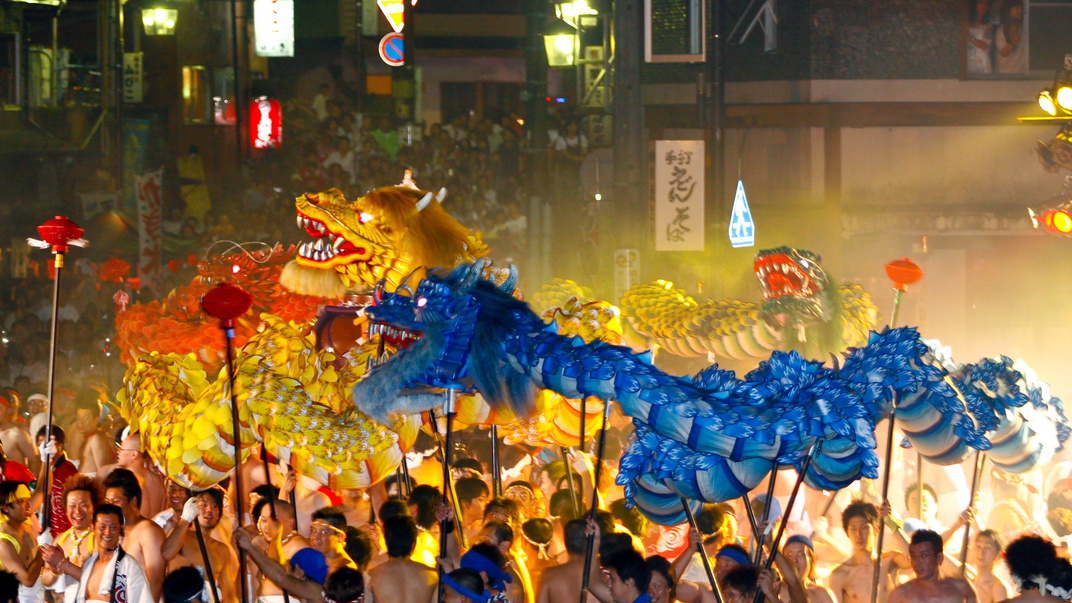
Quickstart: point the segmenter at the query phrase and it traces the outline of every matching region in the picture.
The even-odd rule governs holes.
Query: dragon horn
[[[508,293],[513,293],[518,280],[518,271],[515,265],[510,264],[508,268],[508,276],[498,288],[503,292]]]
[[[404,280],[399,285],[398,289],[402,289],[404,288],[411,291],[413,290],[407,285],[409,281],[417,271],[423,268],[423,266],[418,266],[406,276]]]
[[[443,186],[436,195],[436,200],[442,204],[445,199],[447,195],[447,189]]]
[[[472,289],[481,275],[488,261],[486,258],[482,258],[472,263],[466,274],[460,283],[459,288],[461,291],[466,292]]]
[[[422,211],[431,202],[433,198],[433,194],[430,192],[420,199],[416,205],[416,208],[418,212]]]

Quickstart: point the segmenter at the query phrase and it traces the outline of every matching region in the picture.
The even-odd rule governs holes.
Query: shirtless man
[[[0,562],[2,570],[14,574],[20,584],[20,598],[24,588],[34,587],[40,576],[43,566],[43,561],[29,522],[31,493],[24,483],[12,481],[0,482],[0,508],[7,518],[0,526]]]
[[[154,516],[152,520],[164,530],[165,534],[170,533],[171,529],[178,523],[187,497],[187,490],[177,483],[169,479],[166,482],[166,497],[168,508]]]
[[[83,568],[72,567],[71,562],[65,559],[57,569],[79,577],[77,600],[94,601],[124,601],[128,603],[153,603],[159,598],[152,595],[144,572],[132,555],[126,553],[119,543],[124,533],[124,512],[114,505],[103,504],[94,511],[93,529],[96,542],[96,551],[87,561]],[[104,580],[106,573],[113,576],[109,582]],[[114,572],[108,569],[115,567]]]
[[[284,566],[298,551],[310,546],[309,541],[295,531],[293,507],[285,501],[276,501],[274,505],[276,518],[272,518],[273,505],[267,500],[260,500],[252,511],[257,518],[258,537],[254,538],[254,545],[264,552],[272,559]],[[262,575],[257,592],[259,603],[278,603],[282,601],[283,590],[268,578]]]
[[[839,603],[862,603],[871,600],[874,569],[874,557],[873,552],[877,531],[880,527],[879,510],[875,505],[861,501],[853,501],[842,513],[843,527],[853,546],[853,552],[851,558],[835,568],[830,576],[830,588]],[[903,553],[892,551],[884,551],[882,555],[878,601],[885,601],[887,595],[893,587],[893,572],[897,569],[908,569],[911,565]]]
[[[938,571],[943,555],[943,545],[942,536],[931,530],[921,529],[913,533],[909,550],[910,559],[916,578],[896,587],[889,596],[888,603],[976,603],[977,599],[973,588],[967,580],[957,577],[942,577]]]
[[[569,560],[563,564],[549,567],[542,574],[537,592],[536,603],[547,603],[576,600],[582,584],[586,543],[587,539],[585,535],[585,521],[581,519],[576,519],[567,523],[563,529],[565,545]],[[586,596],[588,603],[597,603],[595,596],[590,593]]]
[[[1011,591],[1010,587],[1000,578],[994,574],[994,567],[998,559],[1002,557],[1005,547],[1005,541],[1002,535],[994,530],[989,529],[981,531],[975,538],[973,550],[975,558],[976,577],[973,584],[979,603],[996,603],[1005,600]]]
[[[116,451],[111,438],[101,430],[100,421],[100,406],[96,398],[97,392],[85,387],[76,400],[76,428],[83,438],[76,457],[80,460],[79,472],[92,477],[103,467],[116,462]]]
[[[140,502],[139,514],[151,518],[167,508],[165,496],[165,487],[164,480],[147,465],[148,460],[142,452],[140,435],[136,433],[124,436],[118,445],[116,464],[102,467],[98,471],[101,477],[105,479],[115,470],[120,468],[128,470],[136,476],[144,497]]]
[[[114,505],[121,509],[124,517],[126,551],[144,571],[154,600],[158,600],[162,593],[162,585],[165,572],[165,562],[161,552],[166,535],[161,528],[151,520],[141,515],[139,510],[142,500],[142,492],[138,479],[129,469],[117,468],[110,473],[104,483],[105,490],[104,497],[106,503]]]
[[[313,513],[310,531],[310,545],[325,556],[328,566],[328,575],[342,567],[349,567],[357,569],[356,565],[345,552],[346,535],[344,530],[346,526],[344,514],[334,507],[324,507]]]
[[[28,429],[24,425],[15,422],[15,410],[9,405],[0,405],[0,442],[9,459],[14,460],[24,465],[36,474],[40,467],[40,460]]]
[[[435,601],[438,583],[437,572],[426,565],[411,560],[410,557],[416,545],[418,529],[413,518],[406,516],[396,516],[384,521],[384,538],[389,559],[369,572],[370,582],[368,589],[376,601],[389,602],[399,601],[414,602]]]
[[[56,592],[63,593],[69,590],[72,601],[78,584],[77,580],[68,580],[65,574],[57,569],[64,558],[80,568],[96,550],[92,523],[95,507],[99,505],[101,496],[98,485],[93,478],[79,474],[66,479],[62,492],[62,498],[71,527],[57,537],[53,545],[42,545],[42,556],[48,566],[42,574],[42,583]]]
[[[189,566],[199,567],[208,576],[196,531],[190,529],[195,519],[200,526],[215,581],[218,586],[221,601],[233,601],[237,599],[236,588],[238,584],[237,560],[227,545],[211,536],[212,532],[219,524],[222,514],[224,496],[222,490],[214,487],[196,494],[185,502],[180,519],[171,530],[162,547],[162,554],[170,569]]]

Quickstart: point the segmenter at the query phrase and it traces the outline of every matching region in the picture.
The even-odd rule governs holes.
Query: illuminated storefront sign
[[[254,7],[255,52],[257,56],[266,57],[294,57],[294,15],[293,0],[255,0]]]

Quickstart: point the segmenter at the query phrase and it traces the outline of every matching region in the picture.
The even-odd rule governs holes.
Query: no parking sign
[[[394,67],[402,66],[405,64],[404,43],[404,38],[402,33],[392,32],[384,36],[381,40],[378,47],[380,58],[388,65]]]

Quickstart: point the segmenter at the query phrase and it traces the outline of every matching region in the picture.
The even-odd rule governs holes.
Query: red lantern
[[[198,256],[194,254],[188,254],[186,258],[186,262],[188,266],[195,266],[198,261]]]
[[[98,276],[101,281],[112,282],[121,282],[132,266],[128,262],[120,258],[111,258],[102,264],[98,270]]]
[[[85,231],[75,223],[64,216],[56,216],[55,218],[48,221],[41,225],[37,229],[39,234],[45,242],[51,246],[53,253],[63,254],[67,252],[69,244],[73,241],[80,239]]]
[[[207,314],[220,320],[220,328],[229,329],[234,328],[234,319],[247,312],[252,304],[252,296],[243,290],[228,283],[221,283],[204,295],[201,300],[201,306]]]
[[[900,291],[905,291],[908,285],[916,283],[923,277],[923,273],[922,269],[908,258],[901,258],[890,262],[885,265],[885,270],[888,276],[894,283],[894,288]]]
[[[178,272],[181,268],[181,263],[177,260],[174,259],[169,261],[167,265],[169,270],[173,273]]]
[[[272,149],[282,147],[282,111],[280,102],[261,97],[250,104],[249,115],[251,146],[254,150]]]

